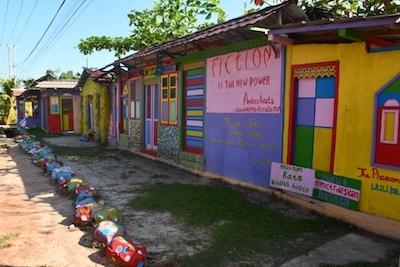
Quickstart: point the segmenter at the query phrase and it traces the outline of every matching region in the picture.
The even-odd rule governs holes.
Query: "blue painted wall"
[[[282,148],[282,114],[250,114],[206,113],[205,158],[205,169],[210,172],[263,186],[269,186],[269,180],[271,161],[281,162]]]

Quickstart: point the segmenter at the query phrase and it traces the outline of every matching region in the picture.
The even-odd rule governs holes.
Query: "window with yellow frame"
[[[168,125],[177,125],[178,121],[178,110],[177,93],[178,87],[177,74],[175,73],[173,74],[167,74],[161,76],[161,124]]]

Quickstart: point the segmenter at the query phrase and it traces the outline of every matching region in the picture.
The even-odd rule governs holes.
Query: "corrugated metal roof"
[[[37,89],[28,89],[30,90],[26,90],[18,97],[21,99],[25,98],[26,97],[27,97],[34,95],[38,95],[36,96],[40,95],[41,91]]]
[[[301,23],[296,23],[284,25],[280,27],[271,27],[269,34],[274,35],[284,34],[289,38],[293,40],[295,44],[310,43],[334,43],[353,42],[353,40],[340,37],[338,33],[338,29],[349,29],[357,31],[362,36],[365,38],[368,36],[372,36],[396,42],[400,41],[400,24],[399,22],[400,14],[389,14],[391,15],[386,15],[370,17],[359,17],[331,20],[323,20],[309,21]]]
[[[27,90],[23,88],[13,88],[12,90],[11,88],[13,96],[17,97],[18,96],[19,96]]]
[[[269,27],[271,25],[276,25],[282,23],[292,23],[304,20],[308,20],[308,18],[301,10],[298,6],[291,1],[287,1],[279,5],[267,7],[256,12],[236,18],[214,26],[207,29],[201,30],[183,37],[177,38],[169,42],[154,46],[135,53],[115,62],[116,64],[120,63],[129,64],[131,60],[142,58],[148,60],[146,57],[153,55],[161,51],[168,51],[172,52],[183,51],[192,53],[204,49],[211,49],[210,44],[220,41],[219,46],[220,46],[261,36],[260,33],[251,32],[248,27],[253,26]]]
[[[108,83],[112,81],[112,77],[111,76],[108,72],[101,69],[93,68],[84,68],[79,80],[77,86],[82,87],[86,81],[89,77],[98,82],[103,83]]]
[[[68,88],[74,88],[77,86],[78,80],[53,80],[51,81],[44,81],[38,82],[35,86],[35,88],[42,89],[47,89],[49,88],[54,89],[61,88],[59,89]]]

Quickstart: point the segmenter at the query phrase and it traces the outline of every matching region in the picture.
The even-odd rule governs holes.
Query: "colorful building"
[[[79,114],[79,133],[86,135],[91,131],[94,133],[95,140],[105,143],[109,142],[110,102],[110,95],[109,86],[112,78],[105,72],[95,69],[84,68],[77,86],[81,88],[80,97],[80,108],[81,112]]]
[[[40,114],[41,107],[40,102],[41,94],[40,90],[26,90],[22,93],[16,97],[17,105],[17,123],[20,127],[37,128],[41,128],[41,112]]]
[[[78,132],[79,92],[76,80],[45,80],[37,83],[34,88],[41,91],[40,105],[41,107],[41,127],[47,132],[56,134],[64,132]]]
[[[297,197],[303,199],[299,194],[349,209],[400,221],[400,202],[399,117],[400,107],[399,84],[398,15],[367,18],[311,21],[295,4],[285,3],[241,17],[157,46],[151,47],[110,64],[116,79],[111,86],[111,112],[109,128],[109,142],[143,155],[150,156],[209,176],[224,178],[260,188],[295,192]]]
[[[400,221],[400,207],[399,134],[400,78],[399,73],[400,67],[399,34],[398,15],[382,16],[383,17],[357,18],[331,22],[323,21],[289,25],[270,30],[270,40],[276,36],[288,45],[286,49],[285,110],[283,144],[283,162],[293,165],[316,170],[315,177],[314,197],[349,208]]]
[[[282,82],[284,62],[283,54],[280,48],[269,45],[264,32],[250,30],[251,26],[258,27],[280,23],[292,23],[309,19],[295,4],[285,3],[280,5],[264,9],[255,13],[234,19],[207,29],[161,45],[148,48],[115,62],[113,71],[116,76],[113,93],[112,104],[113,115],[110,130],[120,147],[154,156],[160,159],[198,171],[202,171],[243,180],[267,187],[271,160],[281,161],[283,114],[281,107],[283,92]]]

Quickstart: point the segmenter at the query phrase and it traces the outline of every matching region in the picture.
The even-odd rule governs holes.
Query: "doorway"
[[[158,109],[158,84],[152,84],[150,85],[145,85],[145,141],[145,145],[147,150],[151,150],[153,151],[157,150],[158,140],[158,118],[159,114]]]
[[[62,100],[62,127],[63,131],[73,131],[73,101],[72,97],[66,97],[68,98],[63,97]]]

